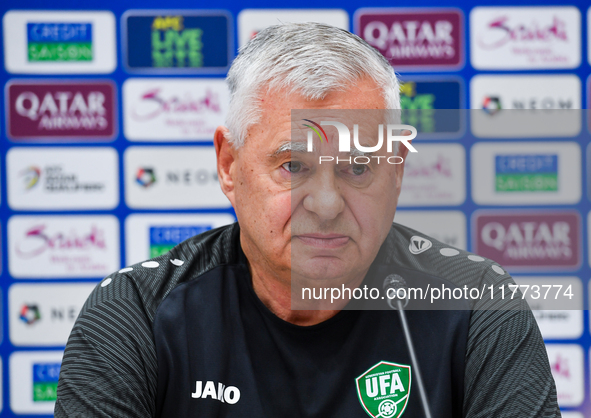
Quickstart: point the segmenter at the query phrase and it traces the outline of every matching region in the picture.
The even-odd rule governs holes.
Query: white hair
[[[241,147],[244,143],[249,127],[259,121],[261,112],[257,101],[263,89],[272,90],[285,90],[289,94],[298,94],[309,100],[323,99],[330,91],[344,91],[351,84],[365,77],[371,78],[382,90],[387,109],[400,109],[399,86],[395,72],[387,60],[376,50],[359,37],[345,30],[324,24],[308,22],[309,23],[291,23],[271,26],[261,31],[240,50],[228,73],[227,80],[231,94],[229,110],[226,122],[229,133],[228,140],[237,148]]]

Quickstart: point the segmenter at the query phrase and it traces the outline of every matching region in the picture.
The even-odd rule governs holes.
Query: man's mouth
[[[348,236],[340,234],[300,234],[293,237],[299,239],[305,244],[314,247],[324,249],[328,249],[339,248],[344,246],[348,243],[350,239]]]

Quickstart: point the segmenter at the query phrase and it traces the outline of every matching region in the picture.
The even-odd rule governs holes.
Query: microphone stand
[[[431,416],[426,393],[423,383],[418,361],[416,356],[404,310],[401,300],[397,298],[396,300],[397,306],[397,310],[399,313],[400,318],[405,336],[405,338],[410,355],[412,364],[416,372],[415,374],[418,388],[419,388],[420,397],[425,416],[427,418],[431,418]]]

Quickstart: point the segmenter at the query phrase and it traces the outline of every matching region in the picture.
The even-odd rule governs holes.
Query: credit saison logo
[[[384,143],[384,124],[378,124],[378,143],[373,146],[364,146],[360,144],[359,133],[359,125],[353,124],[353,137],[354,145],[359,155],[352,155],[348,158],[344,158],[331,156],[319,156],[319,165],[323,162],[335,161],[336,157],[336,163],[344,162],[358,164],[370,164],[374,158],[379,165],[383,158],[389,164],[401,164],[405,161],[402,157],[393,155],[388,157],[381,155],[365,155],[379,151],[382,147]],[[326,141],[328,145],[328,137],[322,126],[333,126],[338,130],[339,140],[339,152],[344,152],[351,153],[351,134],[349,128],[343,123],[335,121],[321,121],[320,124],[309,119],[302,120],[314,125],[302,124],[312,130],[307,132],[307,152],[313,152],[314,148],[313,144],[314,132],[322,142]],[[412,125],[388,124],[386,127],[386,144],[388,153],[394,153],[394,143],[399,142],[403,144],[412,153],[419,152],[411,145],[410,141],[416,137],[417,133],[416,129]],[[406,130],[411,132],[411,136],[399,135],[396,133]]]
[[[92,23],[81,23],[67,22],[69,23],[27,23],[27,36],[28,58],[28,62],[47,61],[92,61],[93,57],[92,42]]]
[[[55,402],[57,398],[57,388],[61,364],[59,363],[33,363],[33,402]]]
[[[150,248],[150,253],[149,258],[154,258],[166,253],[180,243],[196,235],[200,234],[213,228],[212,225],[185,225],[163,226],[150,226],[149,231],[149,236],[150,240],[149,244]]]
[[[527,155],[521,154],[515,155],[499,155],[495,156],[496,185],[496,192],[553,192],[558,191],[558,154],[552,154],[548,155],[536,154]]]

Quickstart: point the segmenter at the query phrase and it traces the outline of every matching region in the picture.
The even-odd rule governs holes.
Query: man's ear
[[[230,135],[228,129],[223,126],[219,126],[216,130],[214,136],[214,143],[216,154],[218,179],[223,192],[230,201],[233,207],[235,202],[234,184],[235,166],[237,151],[228,140]]]

